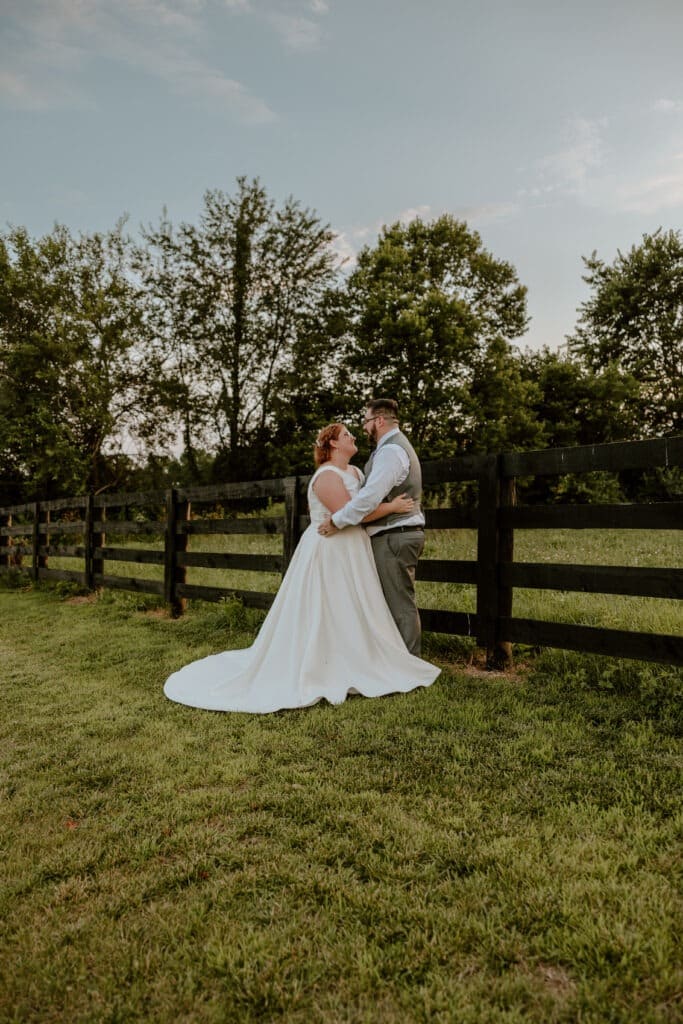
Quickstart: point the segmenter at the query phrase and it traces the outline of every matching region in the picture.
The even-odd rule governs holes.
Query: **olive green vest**
[[[411,513],[407,514],[394,513],[373,521],[372,526],[399,525],[405,520],[412,517],[421,511],[420,501],[422,490],[422,480],[420,463],[412,446],[404,434],[400,431],[383,443],[397,445],[405,451],[409,460],[409,469],[408,476],[388,493],[382,500],[389,501],[400,495],[406,493],[415,500],[415,507]],[[375,448],[365,466],[365,472],[366,480],[370,475],[375,455],[379,449]]]

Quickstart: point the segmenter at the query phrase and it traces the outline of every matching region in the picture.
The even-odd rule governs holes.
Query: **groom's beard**
[[[378,442],[377,429],[376,422],[373,422],[370,430],[369,437],[372,447],[376,447]]]

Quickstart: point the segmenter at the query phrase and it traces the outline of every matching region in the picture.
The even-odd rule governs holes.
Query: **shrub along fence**
[[[514,562],[514,533],[520,529],[683,529],[683,500],[654,503],[517,506],[514,485],[517,477],[637,470],[683,466],[683,435],[671,438],[529,452],[463,456],[422,465],[425,488],[468,480],[478,485],[477,509],[439,508],[425,510],[427,530],[477,529],[477,560],[422,559],[418,566],[418,580],[475,585],[477,597],[475,614],[435,609],[420,609],[424,630],[473,637],[487,652],[487,663],[494,668],[510,663],[512,643],[554,647],[673,664],[683,664],[683,636],[627,631],[512,617],[514,588],[526,588],[666,598],[683,598],[683,567],[650,568]],[[30,557],[33,579],[72,580],[91,588],[110,587],[161,595],[176,616],[181,614],[189,597],[213,601],[235,596],[251,607],[269,608],[273,593],[188,584],[188,567],[284,573],[309,519],[305,512],[308,477],[286,478],[135,493],[89,495],[0,508],[0,571],[10,572]],[[190,550],[191,537],[201,534],[281,534],[282,555],[214,553]],[[283,502],[284,516],[216,516],[215,508],[264,500]],[[163,581],[106,574],[106,563],[119,561],[163,565]],[[164,531],[164,550],[115,545],[116,537],[153,533]],[[83,571],[49,568],[50,556],[83,558]],[[82,540],[74,546],[60,542],[71,535]],[[134,509],[142,522],[130,517]]]

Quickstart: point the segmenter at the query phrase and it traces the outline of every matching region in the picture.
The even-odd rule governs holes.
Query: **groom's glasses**
[[[378,418],[382,418],[378,415],[369,417],[363,419],[362,424],[363,426],[377,419]]]

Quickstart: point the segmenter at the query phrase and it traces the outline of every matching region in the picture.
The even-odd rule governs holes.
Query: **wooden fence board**
[[[284,532],[285,521],[283,517],[270,516],[258,519],[254,518],[236,519],[198,519],[186,521],[180,521],[177,525],[177,532],[181,534],[195,535],[222,534],[241,534],[270,535],[280,534]]]
[[[447,530],[458,529],[477,529],[478,519],[476,511],[453,508],[443,509],[425,509],[424,512],[427,529]],[[310,524],[310,516],[303,514],[298,517],[298,528],[301,534]]]
[[[131,562],[139,564],[163,564],[164,560],[164,552],[160,550],[123,548],[104,546],[98,546],[93,549],[93,557],[97,559],[103,559],[109,561],[120,561]]]
[[[683,569],[565,564],[533,563],[504,563],[500,565],[500,581],[511,587],[625,595],[632,596],[676,599],[683,598]]]
[[[214,602],[237,597],[245,606],[266,609],[270,607],[276,595],[264,592],[246,591],[224,588],[195,585],[185,583],[178,585],[177,589],[180,596],[191,599],[199,599]]]
[[[87,495],[77,497],[48,500],[39,502],[42,509],[51,512],[55,511],[74,510],[82,510],[86,507],[87,499]]]
[[[163,536],[165,529],[165,521],[150,521],[145,523],[122,521],[118,521],[98,519],[93,521],[93,530],[101,533],[120,535],[147,534],[153,536]]]
[[[672,501],[659,503],[642,504],[587,505],[523,506],[501,509],[499,513],[499,522],[504,526],[519,529],[683,529],[683,502]]]
[[[286,478],[279,479],[228,483],[212,486],[201,486],[176,489],[180,500],[191,501],[194,505],[209,502],[217,502],[255,498],[283,498]]]
[[[422,467],[422,476],[423,486],[448,482],[475,480],[485,470],[487,455],[463,455],[453,459],[425,462]]]
[[[477,579],[477,562],[472,560],[422,559],[418,562],[416,578],[421,581],[475,584]]]
[[[188,551],[177,554],[176,565],[183,567],[199,567],[219,569],[230,569],[278,573],[282,571],[283,556],[277,555],[222,553],[192,552]]]
[[[55,569],[39,567],[37,571],[37,578],[43,580],[62,580],[78,582],[85,585],[85,573],[81,571],[61,569]]]
[[[113,589],[118,589],[149,593],[161,596],[163,595],[163,581],[150,580],[96,573],[94,576],[94,582],[96,586],[102,586]]]
[[[649,469],[655,466],[670,467],[683,465],[683,434],[668,438],[621,442],[528,452],[503,453],[502,458],[502,474],[509,477],[541,475],[555,475],[599,471],[618,471],[630,469]]]
[[[40,555],[45,556],[85,558],[85,546],[75,546],[55,545],[51,544],[49,545],[40,545],[38,550]]]
[[[427,631],[455,635],[476,637],[480,629],[480,624],[477,615],[473,613],[456,612],[436,609],[426,609],[420,608],[419,612],[423,629]]]
[[[97,509],[124,508],[132,506],[156,506],[163,507],[165,503],[165,491],[151,490],[135,492],[120,492],[109,494],[94,495],[94,507]]]
[[[0,536],[7,537],[23,537],[31,536],[33,531],[33,522],[29,523],[12,526],[7,526],[0,528]]]
[[[32,555],[33,549],[31,545],[14,545],[4,547],[0,550],[6,555],[10,555],[14,558],[17,556],[25,556]]]
[[[1,510],[3,515],[9,515],[32,514],[34,506],[34,503],[24,503],[11,506],[3,506]]]
[[[568,649],[622,658],[631,658],[648,661],[683,665],[683,636],[643,633],[537,620],[510,617],[501,620],[501,634],[509,641],[537,647]]]
[[[86,524],[82,521],[68,521],[52,520],[48,525],[48,532],[51,536],[71,534],[85,534],[86,530]]]
[[[463,510],[455,508],[445,509],[424,509],[426,528],[443,530],[450,529],[476,529],[478,525],[478,516],[475,510]]]

